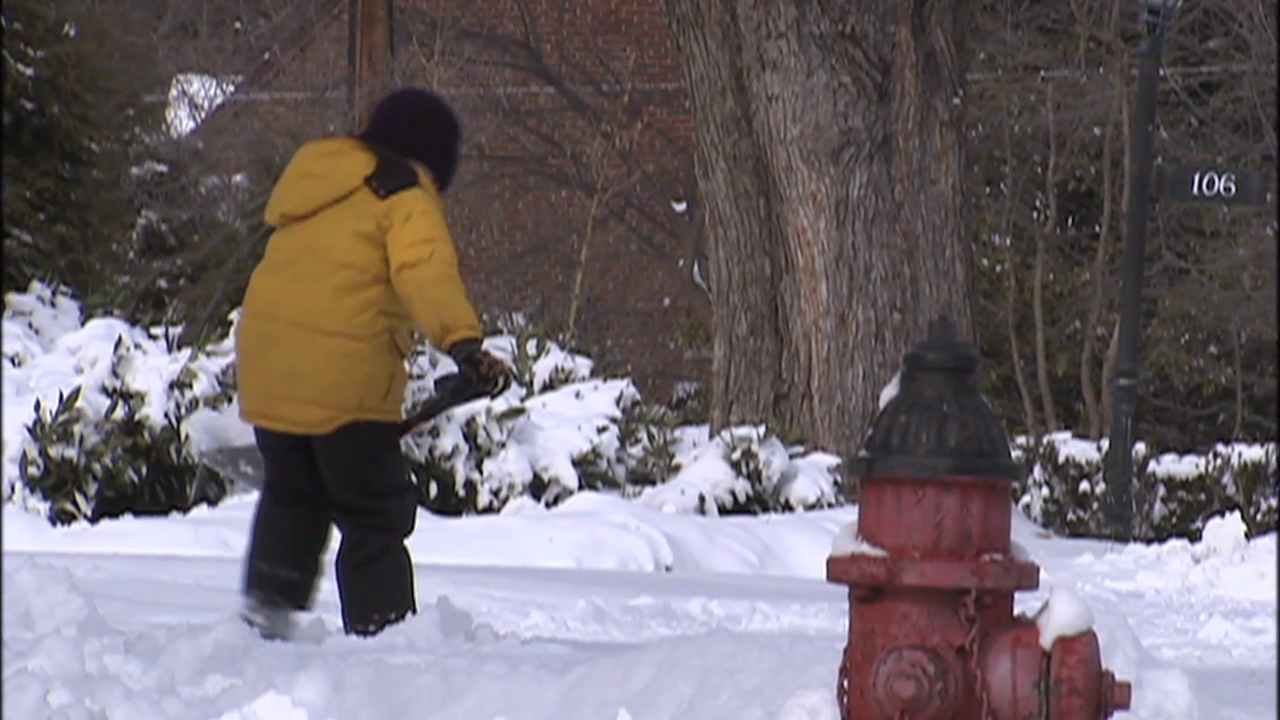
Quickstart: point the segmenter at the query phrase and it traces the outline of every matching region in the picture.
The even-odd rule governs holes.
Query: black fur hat
[[[448,103],[438,96],[424,89],[406,88],[391,92],[376,105],[364,130],[358,135],[361,139],[380,146],[425,165],[433,177],[441,194],[450,186],[458,165],[461,131],[456,115]]]

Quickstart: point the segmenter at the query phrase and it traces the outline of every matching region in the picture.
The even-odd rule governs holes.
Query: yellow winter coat
[[[274,231],[249,283],[236,332],[237,372],[241,417],[250,424],[275,431],[302,434],[324,434],[355,420],[399,421],[407,379],[405,362],[416,324],[435,348],[446,350],[457,341],[482,337],[480,324],[460,277],[455,248],[445,222],[443,202],[428,173],[415,164],[420,184],[381,200],[364,182],[376,165],[375,155],[359,140],[335,137],[306,144],[296,153],[272,192],[264,217]]]

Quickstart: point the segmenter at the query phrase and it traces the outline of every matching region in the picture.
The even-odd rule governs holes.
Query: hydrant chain
[[[849,650],[849,646],[847,642],[842,656],[842,660],[838,675],[837,684],[837,691],[841,720],[849,720],[847,713],[848,679],[847,671],[848,664],[843,658],[847,657]]]
[[[976,589],[970,589],[961,605],[960,618],[967,628],[963,649],[975,681],[981,704],[981,717],[977,720],[992,720],[989,700],[980,662],[978,642],[979,636],[979,628],[977,608],[978,593]]]

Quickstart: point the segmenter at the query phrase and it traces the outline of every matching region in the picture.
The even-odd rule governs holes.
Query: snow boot
[[[263,639],[288,641],[292,639],[297,631],[297,627],[293,611],[277,604],[268,603],[254,597],[247,597],[240,613],[241,619],[256,631]]]

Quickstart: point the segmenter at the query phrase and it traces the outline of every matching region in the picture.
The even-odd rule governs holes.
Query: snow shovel
[[[449,409],[482,397],[499,395],[509,386],[510,378],[505,378],[501,387],[487,392],[461,373],[449,373],[436,379],[434,385],[435,394],[400,424],[401,437],[407,436],[424,426]],[[237,445],[212,449],[204,453],[200,459],[201,464],[239,485],[261,490],[265,479],[265,472],[261,455],[256,445]]]

